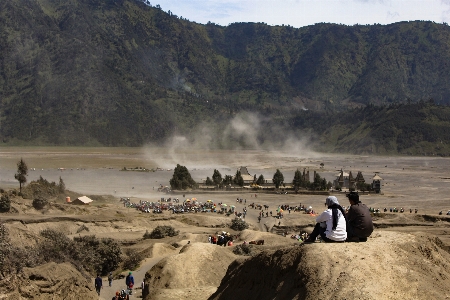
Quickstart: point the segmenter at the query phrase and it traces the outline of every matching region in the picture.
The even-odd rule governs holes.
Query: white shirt
[[[316,223],[326,222],[326,232],[325,230],[326,237],[334,241],[345,241],[347,237],[346,227],[346,223],[345,218],[341,212],[338,214],[340,215],[338,221],[337,225],[335,230],[332,230],[333,224],[332,211],[331,209],[327,209],[320,215],[316,218]]]

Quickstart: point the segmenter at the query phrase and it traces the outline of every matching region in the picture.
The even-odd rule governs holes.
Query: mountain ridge
[[[450,104],[450,88],[447,84],[450,74],[450,30],[447,25],[430,22],[404,22],[387,25],[362,25],[348,26],[322,23],[300,28],[288,26],[269,26],[263,23],[236,23],[221,27],[212,23],[202,25],[183,19],[139,1],[127,0],[90,1],[82,0],[63,2],[52,0],[10,0],[0,3],[0,136],[5,144],[138,146],[150,142],[161,142],[175,134],[193,136],[200,122],[206,122],[212,131],[219,131],[242,112],[251,112],[271,120],[267,125],[296,133],[305,131],[323,134],[315,123],[303,128],[292,128],[290,120],[302,118],[303,108],[322,113],[331,112],[336,116],[348,110],[369,105],[408,104],[430,99],[441,106]],[[341,145],[331,144],[324,148],[342,151],[352,150]]]

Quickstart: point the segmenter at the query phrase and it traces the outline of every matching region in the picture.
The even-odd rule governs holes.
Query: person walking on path
[[[128,289],[128,290],[132,290],[132,289],[134,285],[134,278],[132,274],[132,272],[129,272],[128,276],[126,278],[126,285]]]
[[[98,295],[100,296],[100,292],[102,288],[102,277],[101,279],[100,274],[97,274],[97,277],[95,279],[95,288]]]
[[[108,276],[109,287],[111,287],[112,286],[113,276],[111,271]]]

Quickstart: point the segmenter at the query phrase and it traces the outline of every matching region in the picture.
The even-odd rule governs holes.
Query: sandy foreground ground
[[[439,237],[445,247],[450,245],[449,223],[445,216],[439,216],[437,212],[450,210],[449,173],[450,159],[435,157],[383,157],[321,154],[313,153],[303,156],[290,153],[259,151],[177,151],[161,148],[0,148],[0,188],[18,188],[14,176],[17,161],[22,157],[30,169],[28,181],[41,177],[58,183],[60,176],[64,180],[67,189],[88,195],[112,195],[108,199],[90,206],[73,208],[63,203],[57,203],[44,213],[33,210],[26,199],[13,204],[19,213],[0,216],[17,239],[16,243],[25,246],[31,242],[30,238],[46,228],[58,228],[73,237],[82,224],[90,229],[84,234],[94,234],[98,237],[110,237],[122,242],[127,241],[125,248],[133,248],[146,254],[146,259],[137,270],[133,270],[137,287],[143,280],[149,288],[147,299],[207,299],[217,291],[216,297],[222,299],[237,297],[221,282],[224,277],[243,293],[238,281],[254,286],[263,283],[243,280],[239,275],[246,266],[242,256],[235,255],[230,247],[220,247],[207,244],[207,236],[224,230],[237,235],[236,245],[252,240],[265,239],[265,245],[256,251],[265,250],[250,265],[260,271],[269,268],[281,268],[270,263],[282,248],[287,265],[300,263],[306,266],[303,272],[292,270],[293,274],[304,274],[299,280],[342,280],[374,273],[369,277],[372,287],[357,286],[358,297],[349,297],[355,294],[350,287],[342,289],[341,299],[425,299],[425,293],[408,294],[407,282],[401,277],[404,272],[419,290],[430,284],[443,293],[450,277],[445,271],[427,268],[426,263],[440,264],[443,268],[449,264],[447,252],[439,249],[430,237]],[[296,169],[309,168],[311,174],[315,171],[331,182],[341,168],[354,174],[361,170],[368,183],[376,171],[383,179],[382,193],[378,195],[362,195],[361,200],[368,206],[376,208],[404,207],[405,213],[390,213],[374,220],[378,228],[366,244],[344,244],[332,249],[324,244],[302,245],[288,236],[300,230],[311,230],[315,218],[299,212],[285,212],[284,218],[280,220],[270,217],[257,221],[259,210],[249,209],[246,220],[251,228],[242,232],[231,231],[228,226],[232,218],[210,213],[174,215],[166,212],[161,215],[140,213],[133,209],[125,209],[119,201],[120,197],[130,197],[134,203],[143,200],[154,201],[169,196],[155,191],[160,184],[167,186],[177,163],[187,167],[196,181],[212,176],[215,167],[224,175],[234,175],[238,167],[247,166],[250,173],[270,179],[277,168],[283,173],[286,181],[291,182]],[[202,203],[208,199],[236,206],[239,211],[252,202],[269,206],[269,211],[282,204],[311,206],[318,211],[323,211],[325,196],[264,194],[251,192],[202,194],[194,191],[185,193],[185,198],[195,197]],[[280,274],[277,286],[268,285],[284,297],[258,293],[260,299],[333,299],[323,296],[331,291],[327,288],[304,285],[310,293],[306,297],[285,293],[281,285],[288,286]],[[142,240],[143,234],[159,225],[170,225],[181,231],[179,236],[161,240]],[[111,299],[116,290],[125,288],[124,279],[116,278],[110,288],[105,277],[100,299]],[[309,269],[323,268],[321,263],[344,266],[341,271],[318,275]],[[160,168],[164,170],[153,172],[129,172],[119,171],[124,167]],[[350,268],[345,265],[350,261],[367,261],[364,267]],[[349,205],[343,194],[335,193],[342,205]],[[142,298],[142,292],[138,287],[132,298]],[[328,259],[317,261],[317,253]],[[236,203],[237,198],[245,199],[247,203]],[[265,280],[251,272],[253,279]],[[181,248],[173,248],[172,243],[180,244]],[[288,237],[283,237],[279,232],[287,232]],[[305,256],[312,262],[305,265]],[[306,246],[306,252],[296,253]],[[88,299],[97,299],[90,293]],[[402,287],[399,291],[393,282]],[[442,294],[442,300],[450,295]],[[375,291],[384,288],[384,293]]]

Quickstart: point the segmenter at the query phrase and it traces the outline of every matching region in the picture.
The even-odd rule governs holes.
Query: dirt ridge
[[[450,282],[450,254],[441,248],[442,244],[439,239],[417,234],[405,234],[394,232],[377,231],[377,234],[366,243],[348,243],[336,244],[320,243],[308,244],[261,253],[247,260],[232,262],[218,289],[209,299],[300,299],[305,300],[316,299],[445,299],[450,296],[448,289]]]

